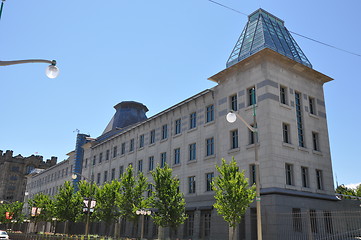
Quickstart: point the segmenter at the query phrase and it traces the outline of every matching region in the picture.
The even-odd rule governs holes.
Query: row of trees
[[[359,184],[355,189],[346,187],[344,184],[340,184],[342,185],[337,186],[336,191],[336,193],[341,194],[345,197],[343,198],[348,198],[357,197],[361,198],[361,184]]]
[[[117,181],[108,182],[101,186],[85,181],[80,181],[75,189],[72,183],[66,181],[60,189],[57,195],[52,197],[41,193],[35,195],[32,199],[28,201],[29,210],[32,210],[32,218],[35,223],[42,221],[50,222],[55,218],[59,221],[66,222],[65,227],[65,232],[68,232],[68,222],[87,222],[88,212],[84,212],[84,199],[91,200],[96,200],[94,211],[90,216],[90,221],[104,221],[106,227],[110,226],[112,222],[118,223],[120,219],[125,219],[132,222],[137,222],[139,217],[136,213],[137,210],[144,209],[156,209],[151,216],[155,224],[163,228],[167,227],[175,229],[186,220],[185,207],[185,200],[182,192],[180,192],[179,181],[176,177],[172,176],[172,169],[166,165],[162,168],[158,166],[155,170],[151,172],[153,179],[152,188],[148,187],[147,179],[140,171],[136,176],[130,164],[121,178]],[[212,182],[216,202],[214,205],[220,215],[233,227],[237,225],[255,196],[255,187],[249,185],[243,171],[240,171],[234,159],[228,164],[222,158],[222,164],[216,167],[220,174]],[[6,204],[7,208],[6,211],[13,213],[13,218],[21,222],[24,217],[21,211],[23,206],[21,202],[20,203]],[[9,222],[9,219],[0,219],[1,222]],[[0,213],[0,216],[5,216],[5,214]],[[106,229],[106,233],[110,230]]]

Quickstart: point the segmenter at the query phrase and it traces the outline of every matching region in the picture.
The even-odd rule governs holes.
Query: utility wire
[[[289,30],[289,32],[304,38],[329,47],[336,49],[340,51],[342,51],[356,56],[361,57],[361,54],[359,54],[343,49],[337,47],[320,41],[314,39],[297,33]],[[225,8],[243,15],[248,16],[248,15],[244,13],[232,8],[217,2],[212,0],[207,0],[209,1],[220,6]]]

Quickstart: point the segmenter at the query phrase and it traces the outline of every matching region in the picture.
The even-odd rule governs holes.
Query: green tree
[[[179,179],[172,176],[172,170],[167,164],[162,168],[158,166],[155,170],[151,172],[154,182],[154,189],[150,198],[151,202],[151,206],[158,210],[152,216],[155,223],[159,226],[163,228],[169,228],[173,230],[175,229],[186,220],[185,209],[185,200],[183,194],[179,189]],[[160,234],[164,234],[161,232],[165,229],[161,229]]]
[[[54,209],[56,218],[60,221],[65,221],[65,225],[64,227],[65,233],[68,233],[69,227],[69,221],[75,222],[78,218],[79,214],[81,214],[82,210],[82,199],[79,193],[75,191],[74,187],[72,183],[68,181],[66,181],[61,187],[58,194],[55,196]]]
[[[110,225],[112,221],[113,221],[117,222],[119,218],[120,214],[119,209],[117,206],[117,199],[119,199],[120,191],[120,186],[121,188],[120,182],[113,180],[112,182],[108,182],[104,184],[104,185],[100,187],[96,194],[96,200],[97,200],[95,208],[94,214],[98,219],[103,221],[106,222],[106,227],[105,231],[107,234],[109,230],[108,228]]]
[[[228,222],[230,227],[230,231],[229,238],[234,240],[235,236],[235,231],[238,223],[240,223],[242,217],[245,213],[250,204],[252,203],[256,195],[255,190],[255,186],[249,186],[248,179],[246,179],[244,175],[244,171],[240,171],[233,157],[232,160],[228,165],[223,158],[221,166],[216,166],[217,171],[218,169],[219,175],[214,180],[212,184],[215,192],[215,202],[214,206],[219,214],[223,216],[224,220]]]
[[[13,220],[14,220],[17,222],[21,222],[23,221],[25,217],[23,213],[22,212],[24,203],[16,201],[16,202],[1,204],[0,205],[0,222],[8,224],[9,223]],[[6,219],[6,212],[8,212],[11,217],[11,219]]]
[[[54,202],[52,198],[51,199],[49,195],[46,195],[42,193],[38,193],[31,199],[28,202],[29,207],[32,214],[32,217],[35,223],[34,228],[35,232],[37,230],[36,226],[38,222],[43,221],[51,221],[52,218],[54,214]],[[31,211],[34,209],[36,211]]]
[[[361,184],[356,187],[355,189],[346,187],[344,184],[338,185],[335,191],[338,195],[339,194],[343,195],[343,198],[347,199],[351,199],[353,195],[354,196],[357,197],[361,197]]]
[[[139,216],[136,213],[137,210],[149,207],[148,206],[148,202],[144,195],[147,188],[147,180],[143,173],[139,172],[135,178],[132,165],[129,165],[121,178],[120,183],[120,193],[117,200],[118,205],[120,212],[120,216],[125,219],[132,221],[134,223],[137,221]],[[133,224],[133,234],[135,231],[135,227],[134,229],[135,224]]]

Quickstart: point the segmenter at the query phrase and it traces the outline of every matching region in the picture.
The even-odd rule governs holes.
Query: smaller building
[[[57,157],[53,157],[43,162],[43,156],[36,155],[32,155],[28,157],[24,157],[21,155],[13,156],[13,151],[8,150],[4,153],[0,149],[0,200],[5,200],[11,202],[19,201],[23,201],[25,192],[26,184],[26,176],[35,169],[46,169],[50,167],[55,166],[57,162]]]

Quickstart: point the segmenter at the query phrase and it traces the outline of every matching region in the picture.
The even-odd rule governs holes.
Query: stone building
[[[25,190],[26,184],[26,175],[33,171],[35,169],[45,169],[56,165],[57,161],[57,157],[51,157],[51,159],[44,161],[42,156],[38,156],[32,155],[28,157],[24,157],[20,155],[13,156],[13,151],[7,150],[6,152],[0,151],[0,200],[3,200],[11,202],[16,201],[23,201],[24,197]]]
[[[236,44],[227,63],[227,68],[209,78],[216,86],[199,93],[149,118],[144,114],[149,110],[143,104],[135,102],[122,102],[115,106],[116,112],[101,136],[91,140],[88,135],[78,134],[74,158],[69,160],[75,166],[74,171],[99,184],[119,178],[128,165],[132,164],[135,170],[144,173],[151,182],[150,172],[158,165],[162,166],[166,163],[173,168],[173,172],[180,180],[180,189],[184,193],[187,205],[186,211],[188,218],[177,233],[180,238],[189,239],[227,239],[228,226],[213,208],[214,196],[210,183],[217,174],[215,167],[224,158],[229,162],[234,156],[241,169],[245,170],[251,184],[255,182],[255,161],[254,148],[258,148],[260,174],[263,235],[270,239],[286,239],[281,235],[285,230],[285,219],[278,214],[291,215],[289,231],[294,235],[301,234],[308,234],[304,225],[297,220],[302,214],[312,212],[312,216],[326,216],[325,221],[317,220],[312,222],[313,229],[333,229],[331,218],[331,211],[345,209],[350,206],[335,198],[323,85],[333,79],[313,69],[310,62],[287,30],[282,20],[263,10],[259,9],[249,16],[248,22]],[[252,205],[240,225],[237,239],[257,239],[256,206]],[[257,115],[258,143],[255,137],[242,122],[228,123],[225,117],[230,110],[235,111],[245,119],[249,124],[253,123],[254,107]],[[146,221],[146,237],[155,237],[156,231],[151,222]],[[47,178],[46,170],[36,178]],[[29,191],[39,192],[39,187],[31,189],[28,184]],[[43,187],[43,191],[50,191]]]

